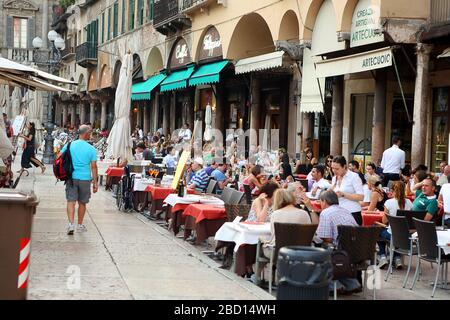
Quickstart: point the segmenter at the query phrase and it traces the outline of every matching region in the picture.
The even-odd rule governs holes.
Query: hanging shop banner
[[[373,70],[392,66],[393,53],[391,47],[384,48],[358,54],[331,59],[320,61],[316,63],[316,76],[319,78],[324,78],[328,77],[348,74]]]
[[[223,56],[223,52],[221,40],[220,35],[218,31],[215,27],[210,27],[206,32],[201,43],[201,49],[199,53],[199,61],[215,58]]]
[[[371,0],[360,0],[357,5],[354,12],[352,20],[350,47],[356,47],[369,44],[376,43],[384,41],[384,35],[376,32],[376,30],[380,28],[380,9],[378,5],[373,5]]]

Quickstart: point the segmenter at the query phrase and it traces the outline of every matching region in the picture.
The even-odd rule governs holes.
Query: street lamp
[[[61,50],[65,50],[65,42],[57,32],[51,29],[47,36],[51,44],[49,50],[45,49],[41,50],[43,46],[43,41],[41,38],[37,37],[33,39],[32,43],[34,50],[34,61],[37,65],[46,66],[50,74],[52,74],[56,71],[61,60]],[[54,140],[52,134],[54,128],[53,119],[52,95],[51,91],[48,95],[48,104],[47,121],[45,127],[47,133],[45,139],[45,149],[43,159],[44,164],[52,164],[54,160],[53,143]]]

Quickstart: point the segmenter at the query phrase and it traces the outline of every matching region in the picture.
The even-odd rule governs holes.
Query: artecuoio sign
[[[379,28],[380,10],[378,6],[372,5],[371,0],[360,0],[356,7],[353,15],[352,24],[350,46],[355,47],[375,43],[384,41],[384,35],[376,33],[375,30]]]

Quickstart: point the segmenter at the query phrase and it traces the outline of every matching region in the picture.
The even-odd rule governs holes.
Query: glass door
[[[440,161],[448,161],[448,144],[449,128],[448,124],[449,118],[449,98],[450,88],[447,87],[443,88],[438,88],[434,89],[433,115],[432,140],[431,166],[430,171],[439,172],[440,168]]]

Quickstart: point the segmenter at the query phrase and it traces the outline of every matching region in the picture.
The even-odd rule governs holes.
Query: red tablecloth
[[[172,206],[171,212],[174,213],[178,211],[185,211],[188,206],[192,204],[176,204],[173,208]]]
[[[217,207],[212,205],[204,204],[191,204],[183,211],[183,216],[191,216],[196,218],[196,222],[197,224],[203,220],[207,219],[208,220],[214,220],[226,218],[226,213],[225,208]]]
[[[312,206],[314,211],[317,212],[321,212],[322,208],[321,209],[320,201],[314,200],[310,202],[312,203],[311,204]]]
[[[145,191],[148,192],[150,192],[152,196],[152,200],[163,200],[169,196],[170,194],[175,192],[172,188],[168,187],[164,187],[152,185],[148,185]]]
[[[109,177],[122,177],[122,176],[124,173],[124,168],[120,167],[109,167],[106,172],[106,175]]]
[[[384,212],[378,211],[364,211],[366,212],[362,212],[363,226],[370,226],[374,225],[375,222],[382,222],[383,216],[384,216]]]
[[[307,175],[301,174],[295,174],[295,178],[296,177],[299,179],[303,179],[301,180],[307,179]]]

